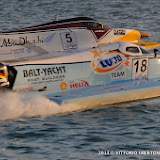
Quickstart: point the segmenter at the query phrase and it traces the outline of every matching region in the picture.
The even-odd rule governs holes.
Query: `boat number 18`
[[[140,68],[140,72],[145,72],[147,68],[147,60],[145,59],[141,61],[141,64],[139,64],[140,62],[138,59],[134,64],[134,65],[136,68],[136,74],[139,70]]]
[[[133,62],[132,78],[133,79],[142,79],[147,78],[148,74],[148,58],[143,58],[145,59],[134,59]]]

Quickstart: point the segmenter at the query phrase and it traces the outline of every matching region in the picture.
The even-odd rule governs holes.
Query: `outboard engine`
[[[8,72],[7,68],[4,64],[0,63],[0,88],[7,87],[9,87],[8,76]]]

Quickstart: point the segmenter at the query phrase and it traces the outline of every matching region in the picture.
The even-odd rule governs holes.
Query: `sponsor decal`
[[[38,69],[40,68],[35,69],[23,70],[23,73],[24,77],[31,77],[42,76],[46,76],[55,74],[59,74],[66,73],[66,69],[65,66],[60,66],[60,67],[42,68]]]
[[[74,82],[76,81],[70,81],[69,88],[72,89],[81,88],[89,86],[88,82],[83,80],[78,81]],[[61,83],[61,85],[60,85],[62,90],[65,90],[67,88],[67,84],[65,83]]]
[[[23,54],[25,52],[24,49],[25,48],[20,48],[22,49],[17,49],[13,50],[13,53],[16,54]]]
[[[81,87],[85,87],[89,86],[88,82],[86,81],[84,81],[82,80],[78,82],[70,81],[70,89],[81,88]]]
[[[67,88],[67,84],[65,83],[61,83],[61,89],[64,90]]]
[[[32,89],[31,87],[29,88],[20,89],[19,92],[24,92],[33,91],[33,87]]]
[[[125,78],[126,76],[126,74],[124,70],[120,71],[117,71],[113,72],[110,74],[112,79],[114,79]]]
[[[106,88],[104,90],[108,92],[112,92],[124,90],[129,87],[127,86],[129,85],[122,86],[124,85],[120,86]]]
[[[129,67],[130,62],[129,60],[129,56],[120,52],[116,51],[108,52],[104,52],[100,50],[93,50],[95,51],[90,51],[94,53],[94,60],[91,62],[92,68],[95,72],[100,73],[107,73],[114,70],[118,68],[119,68],[122,64],[124,68]]]
[[[125,35],[126,34],[124,29],[115,29],[114,31],[114,35]]]
[[[3,47],[9,47],[22,45],[29,44],[43,43],[43,38],[40,38],[39,34],[37,37],[37,39],[32,40],[28,40],[28,37],[27,36],[23,37],[18,37],[20,38],[13,40],[15,39],[10,38],[12,39],[8,38],[4,38],[1,45],[0,46]]]
[[[64,66],[59,66],[55,67],[41,68],[30,69],[26,70],[28,69],[23,70],[23,77],[28,79],[27,80],[27,81],[32,84],[40,83],[51,82],[63,81],[65,77],[66,71],[66,67]]]

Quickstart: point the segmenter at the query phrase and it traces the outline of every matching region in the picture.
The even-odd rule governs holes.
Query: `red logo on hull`
[[[81,88],[81,87],[85,87],[89,86],[88,82],[86,81],[81,80],[79,83],[76,83],[73,81],[70,82],[70,89]]]

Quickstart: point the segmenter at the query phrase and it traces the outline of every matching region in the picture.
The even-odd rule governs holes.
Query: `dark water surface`
[[[73,107],[67,106],[59,106],[43,97],[38,97],[31,99],[26,99],[16,94],[12,94],[8,96],[0,98],[0,159],[9,160],[7,159],[20,160],[45,160],[64,160],[71,159],[75,160],[79,159],[88,160],[111,159],[116,160],[127,159],[141,159],[145,160],[154,159],[160,159],[160,99],[156,99],[147,101],[136,102],[120,105],[116,105],[102,109],[89,110],[81,112],[57,115],[66,111],[71,112]],[[135,29],[145,32],[152,36],[147,41],[160,41],[160,0],[115,0],[109,1],[103,0],[99,1],[91,0],[56,0],[12,0],[0,0],[0,30],[2,31],[25,27],[51,21],[57,17],[61,19],[79,16],[86,16],[97,19],[107,26],[117,28],[121,27]]]

